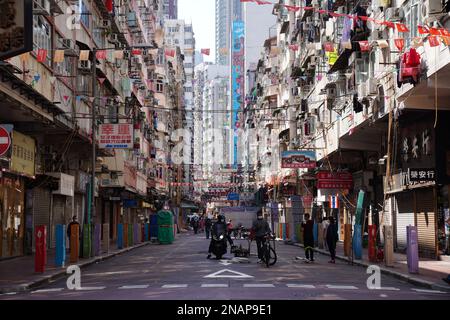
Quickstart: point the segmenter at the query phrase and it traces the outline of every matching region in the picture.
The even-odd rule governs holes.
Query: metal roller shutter
[[[421,189],[416,191],[416,217],[418,232],[418,239],[420,256],[430,258],[436,258],[436,221],[434,189],[432,188]]]
[[[47,246],[49,245],[50,233],[50,204],[51,194],[50,190],[42,188],[33,188],[33,201],[32,205],[33,219],[33,238],[34,236],[34,227],[39,226],[45,225],[47,228]],[[34,246],[34,240],[33,243],[33,250],[35,249]]]
[[[407,244],[407,236],[406,227],[410,225],[413,226],[415,225],[414,212],[414,198],[412,192],[406,192],[395,195],[397,208],[396,212],[396,246],[397,250],[402,251],[406,250]]]
[[[58,195],[54,195],[53,198],[52,222],[51,237],[51,248],[55,248],[56,246],[56,236],[55,232],[56,230],[56,226],[59,224],[66,224],[65,217],[65,213],[66,197],[64,196]]]

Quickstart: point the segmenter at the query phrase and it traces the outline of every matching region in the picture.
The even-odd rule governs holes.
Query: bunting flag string
[[[201,54],[209,56],[210,54],[210,49],[209,48],[207,49],[201,49]]]

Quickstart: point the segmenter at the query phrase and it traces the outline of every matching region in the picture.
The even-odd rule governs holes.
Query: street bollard
[[[65,225],[57,225],[56,228],[56,243],[55,266],[58,267],[64,267],[66,258],[66,238]]]
[[[80,230],[79,225],[72,225],[71,228],[71,235],[69,240],[70,242],[70,263],[74,263],[78,262],[79,258],[80,250]]]
[[[314,243],[314,247],[317,247],[318,245],[318,224],[316,223],[314,223],[313,228],[313,233]]]
[[[144,225],[144,236],[145,242],[148,242],[149,240],[149,229],[150,225],[147,223],[145,224]]]
[[[117,227],[117,248],[119,249],[123,249],[124,247],[124,228],[123,224],[118,224]]]
[[[369,261],[372,262],[377,262],[376,240],[377,233],[376,226],[377,225],[369,225],[369,234],[368,247],[368,251]]]
[[[324,244],[323,229],[321,224],[319,224],[318,227],[318,248],[320,249],[324,249]]]
[[[91,233],[92,229],[90,225],[89,224],[85,224],[83,230],[83,258],[90,258],[91,256],[91,244],[92,238]]]
[[[344,254],[346,257],[350,257],[352,248],[352,240],[351,231],[352,225],[350,224],[345,224],[344,227]]]
[[[419,272],[419,255],[418,240],[417,227],[413,226],[409,225],[411,226],[407,226],[407,259],[408,269],[409,273],[416,274],[420,273]]]
[[[135,245],[139,243],[139,237],[140,233],[139,230],[139,226],[136,222],[134,225],[133,236],[134,236],[133,238],[133,242]]]
[[[128,224],[124,224],[123,231],[124,229],[123,236],[124,242],[124,246],[126,249],[129,245],[129,235],[128,237],[129,229]]]
[[[44,273],[45,271],[45,267],[47,256],[46,258],[47,253],[46,248],[46,242],[47,230],[45,225],[43,226],[37,226],[35,229],[35,251],[36,249],[35,256],[35,272],[40,273]]]
[[[103,236],[103,242],[102,251],[106,253],[110,252],[109,251],[109,229],[110,225],[108,224],[103,224],[103,228],[102,232]]]
[[[129,223],[131,224],[128,224],[128,245],[129,247],[133,246],[133,224]]]
[[[393,227],[391,226],[385,226],[387,225],[383,226],[384,230],[384,251],[385,265],[389,267],[393,267],[394,265],[394,255],[393,234]]]
[[[101,224],[95,224],[94,229],[94,256],[99,256],[101,253]]]
[[[352,240],[353,245],[354,259],[361,260],[362,258],[362,226],[357,224],[355,224],[354,229],[353,242]]]

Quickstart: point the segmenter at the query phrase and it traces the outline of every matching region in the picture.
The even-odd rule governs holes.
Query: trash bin
[[[172,212],[163,210],[158,212],[157,217],[158,215],[158,239],[161,245],[162,244],[169,244],[173,243],[174,239],[174,234],[173,230],[174,224],[174,220]]]
[[[154,215],[151,215],[150,220],[150,227],[149,225],[150,233],[150,240],[152,241],[156,241],[158,238],[158,217],[155,213]]]

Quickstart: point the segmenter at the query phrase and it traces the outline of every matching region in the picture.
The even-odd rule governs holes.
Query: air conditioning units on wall
[[[424,21],[428,23],[437,19],[436,15],[442,14],[443,9],[441,0],[422,0],[421,3],[421,15],[422,21]]]
[[[367,95],[367,87],[368,87],[366,83],[363,83],[358,85],[357,92],[358,96],[360,99],[366,97]]]
[[[377,95],[378,83],[377,79],[374,79],[372,78],[367,81],[368,90],[368,94],[371,95]]]
[[[91,69],[91,61],[87,60],[83,60],[79,61],[78,65],[78,69],[84,70],[86,71],[90,71]]]

